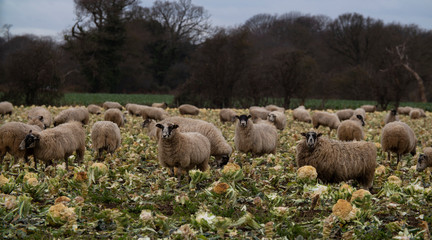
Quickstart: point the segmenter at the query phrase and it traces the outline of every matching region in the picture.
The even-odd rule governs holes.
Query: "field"
[[[177,182],[167,169],[160,167],[157,158],[157,142],[149,138],[141,127],[142,118],[128,116],[126,126],[122,128],[122,147],[113,155],[106,155],[103,164],[94,164],[94,152],[91,148],[90,131],[94,122],[104,118],[100,115],[91,115],[89,124],[85,126],[87,134],[87,146],[83,165],[76,164],[72,155],[69,159],[70,169],[66,170],[64,163],[60,162],[43,170],[41,162],[36,172],[32,160],[30,165],[6,155],[2,165],[2,174],[0,178],[0,233],[3,239],[28,238],[32,239],[55,238],[86,239],[90,238],[127,239],[221,239],[225,238],[242,239],[282,238],[291,239],[315,239],[319,238],[342,239],[429,239],[429,228],[432,223],[432,192],[430,171],[416,172],[415,167],[418,156],[426,146],[432,146],[432,134],[430,130],[432,115],[429,111],[426,119],[412,120],[407,116],[400,116],[402,120],[412,127],[418,139],[416,156],[404,155],[398,167],[394,156],[390,165],[386,160],[386,154],[382,153],[380,145],[380,135],[386,112],[367,113],[365,132],[367,141],[374,142],[377,147],[377,162],[382,165],[377,169],[371,194],[350,203],[345,202],[350,217],[338,218],[332,210],[340,198],[349,201],[359,188],[357,181],[335,184],[324,184],[318,180],[298,179],[295,161],[295,147],[302,138],[301,133],[311,129],[311,124],[292,121],[292,110],[287,110],[288,124],[284,131],[279,131],[279,145],[276,154],[268,154],[258,157],[234,151],[230,159],[231,164],[223,169],[211,168],[209,172],[191,171],[191,182],[183,181],[181,187],[176,187]],[[220,129],[230,145],[234,147],[234,137],[235,123],[222,124],[219,120],[219,109],[201,109],[200,115],[193,117],[211,122]],[[28,107],[16,107],[14,113],[1,119],[0,124],[11,121],[26,121]],[[67,107],[48,107],[54,116]],[[173,108],[166,110],[172,115],[179,115],[178,109]],[[320,127],[319,131],[327,135],[329,129]],[[237,109],[237,113],[247,113],[246,109]],[[337,138],[334,130],[330,138]]]

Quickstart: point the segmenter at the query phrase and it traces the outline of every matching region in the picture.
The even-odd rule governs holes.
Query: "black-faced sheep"
[[[356,108],[354,111],[353,115],[355,116],[357,115],[361,115],[365,121],[367,119],[366,116],[366,111],[362,108]]]
[[[39,119],[44,125],[44,129],[50,127],[52,123],[53,119],[52,120],[52,115],[50,111],[43,107],[34,107],[27,112],[28,119],[30,120],[35,119]]]
[[[121,146],[121,135],[119,127],[114,123],[110,121],[97,121],[93,126],[91,131],[92,147],[96,152],[97,154],[94,159],[102,159],[102,151],[104,150],[109,153],[112,154],[115,150]]]
[[[222,123],[229,122],[235,122],[236,118],[234,117],[237,115],[235,111],[231,109],[226,108],[222,108],[224,109],[221,109],[219,114],[220,120]]]
[[[352,109],[344,109],[336,111],[336,114],[341,122],[342,121],[349,119],[353,116],[354,112],[354,110]]]
[[[121,110],[123,109],[122,105],[119,103],[117,102],[107,101],[103,103],[103,107],[105,110],[115,108]]]
[[[265,108],[269,111],[271,112],[276,111],[284,113],[285,112],[285,108],[280,107],[275,105],[267,105]]]
[[[410,152],[413,157],[416,153],[416,146],[417,140],[413,131],[407,124],[399,121],[389,122],[391,123],[386,124],[382,130],[381,139],[382,151],[388,153],[388,160],[390,164],[391,153],[389,152],[393,152],[397,154],[397,163],[399,163],[401,156]]]
[[[167,123],[171,123],[179,125],[179,131],[184,132],[198,132],[200,133],[209,139],[211,146],[211,155],[215,156],[216,166],[221,167],[228,163],[230,156],[232,152],[232,148],[227,142],[222,133],[216,126],[211,123],[201,120],[188,118],[178,117],[169,117],[158,123],[162,124]]]
[[[301,133],[306,138],[299,143],[296,148],[296,155],[297,167],[308,165],[315,167],[318,174],[318,178],[325,182],[331,183],[345,181],[353,179],[358,181],[362,188],[367,189],[371,188],[373,182],[375,170],[377,164],[376,160],[377,152],[375,144],[363,141],[346,142],[334,140],[323,137],[315,132]]]
[[[312,121],[312,119],[309,113],[305,108],[304,106],[300,106],[293,110],[293,119],[299,121],[305,122],[307,123],[311,123]]]
[[[116,124],[117,124],[118,127],[123,127],[125,122],[125,117],[123,113],[118,109],[114,108],[111,108],[106,111],[104,115],[104,120],[106,121],[110,121]]]
[[[147,105],[142,105],[138,104],[128,103],[125,107],[129,114],[133,116],[141,116],[141,112],[143,108],[148,107]]]
[[[363,105],[360,107],[366,111],[364,112],[371,112],[371,113],[376,111],[376,106],[374,105]]]
[[[211,148],[209,140],[201,134],[196,132],[182,132],[176,129],[180,126],[179,125],[170,123],[158,124],[156,126],[161,129],[162,133],[158,143],[158,159],[161,166],[170,168],[174,174],[174,167],[178,168],[181,171],[177,171],[178,183],[180,185],[182,170],[187,172],[196,167],[202,171],[206,171],[209,167],[208,163],[210,158],[210,148]]]
[[[274,126],[267,124],[259,124],[261,123],[254,124],[251,119],[251,115],[241,115],[236,117],[238,120],[235,130],[235,136],[234,138],[235,146],[238,151],[246,153],[250,152],[256,155],[260,155],[268,153],[275,153],[278,141],[278,136],[276,128]]]
[[[262,119],[266,120],[268,115],[271,112],[264,107],[252,106],[249,108],[249,112],[252,117],[252,120],[255,122],[257,122],[257,119]]]
[[[364,139],[364,134],[363,127],[365,123],[362,116],[360,115],[355,115],[357,116],[353,116],[348,120],[342,121],[337,130],[337,136],[339,140],[344,141],[351,141],[355,140],[359,141]]]
[[[140,113],[140,114],[144,120],[147,119],[154,119],[158,121],[165,119],[165,118],[169,117],[168,113],[163,109],[162,108],[152,107],[142,107]]]
[[[181,115],[198,115],[200,111],[198,107],[188,104],[183,104],[179,106],[178,109]]]
[[[148,136],[154,140],[158,140],[160,137],[160,132],[156,126],[156,121],[152,119],[147,119],[143,121],[142,127],[146,129],[146,132]]]
[[[87,124],[89,120],[89,113],[87,109],[83,107],[78,107],[76,108],[72,108],[66,109],[60,112],[54,119],[54,126],[71,121],[77,121],[82,123],[83,124]]]
[[[397,110],[395,109],[394,109],[390,111],[386,116],[384,120],[385,124],[391,123],[389,122],[399,121],[399,118],[397,114]]]
[[[334,114],[326,112],[315,112],[312,116],[312,123],[314,128],[318,128],[320,125],[329,127],[330,131],[328,132],[330,133],[332,129],[336,129],[339,127],[340,123],[340,121],[336,114]]]
[[[155,107],[165,109],[168,107],[167,103],[163,102],[164,103],[154,103],[153,102],[152,107]]]
[[[5,101],[1,102],[0,103],[0,115],[7,115],[5,114],[11,115],[13,111],[13,107],[12,103]]]
[[[418,158],[416,170],[420,172],[421,172],[428,167],[432,167],[432,148],[430,147],[426,147],[423,152],[425,153],[421,154],[420,154]]]
[[[398,114],[405,115],[409,115],[409,114],[412,109],[412,107],[406,106],[404,107],[399,107],[397,108]]]
[[[80,122],[73,121],[67,123],[61,124],[55,127],[38,132],[29,132],[22,141],[19,146],[21,150],[33,150],[33,152],[35,163],[35,168],[37,168],[37,160],[41,160],[45,162],[46,168],[53,160],[62,159],[66,162],[66,167],[68,170],[68,157],[76,151],[77,157],[77,162],[80,163],[82,162],[85,150],[85,132]]]
[[[89,113],[99,115],[101,114],[101,107],[97,105],[93,104],[91,104],[87,106],[87,109]]]
[[[273,111],[268,114],[267,120],[273,123],[277,129],[281,130],[285,130],[284,129],[286,126],[287,119],[285,114],[282,112],[277,111]]]

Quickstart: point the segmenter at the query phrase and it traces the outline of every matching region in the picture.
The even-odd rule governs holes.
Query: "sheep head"
[[[267,120],[272,121],[270,122],[275,122],[276,120],[276,115],[273,113],[269,113],[267,117]]]
[[[365,126],[365,123],[363,118],[362,115],[358,115],[360,114],[356,115],[356,116],[360,121],[362,126]]]
[[[421,172],[428,167],[428,157],[424,154],[420,154],[417,162],[416,170],[419,172]]]
[[[162,138],[167,139],[168,139],[175,135],[173,134],[175,133],[174,129],[177,129],[179,126],[177,124],[167,123],[165,125],[161,124],[157,123],[159,124],[156,124],[156,127],[160,128],[162,131]]]
[[[35,147],[36,145],[40,140],[40,135],[37,133],[32,133],[32,131],[31,129],[28,135],[26,135],[26,136],[22,142],[20,143],[19,148],[21,150],[30,149]]]
[[[306,140],[307,146],[312,150],[314,149],[318,141],[318,138],[322,136],[322,133],[310,132],[306,132],[308,133],[302,133],[300,134],[306,138]]]
[[[245,116],[247,115],[239,115],[241,116],[236,116],[236,118],[240,120],[239,121],[240,126],[245,127],[247,127],[248,121],[251,117],[251,115]]]

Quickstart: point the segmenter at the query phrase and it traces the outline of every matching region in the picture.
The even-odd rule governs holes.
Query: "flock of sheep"
[[[160,165],[169,168],[173,174],[176,167],[178,180],[180,185],[182,172],[187,172],[195,167],[205,172],[211,163],[219,168],[228,163],[233,150],[220,130],[213,124],[203,120],[185,117],[184,115],[197,115],[201,112],[197,107],[187,104],[181,105],[178,109],[181,116],[172,116],[166,111],[167,105],[163,103],[156,103],[150,106],[129,103],[125,107],[128,112],[122,112],[123,106],[115,102],[105,102],[102,107],[92,104],[87,107],[76,107],[63,110],[54,119],[49,111],[43,107],[34,107],[27,112],[28,122],[9,122],[0,126],[0,162],[7,152],[16,158],[24,158],[28,163],[28,156],[34,156],[35,169],[39,160],[48,165],[54,160],[64,159],[68,167],[68,159],[75,151],[78,165],[82,162],[86,147],[84,125],[89,123],[89,114],[104,114],[104,120],[95,122],[91,129],[92,148],[96,151],[96,159],[101,160],[103,151],[114,153],[121,145],[120,129],[126,122],[125,114],[142,117],[144,121],[142,125],[148,136],[158,141],[158,157]],[[377,149],[374,143],[365,141],[364,127],[367,120],[366,112],[376,111],[374,106],[366,105],[356,109],[345,109],[333,113],[318,111],[311,115],[302,105],[292,111],[293,120],[311,123],[314,128],[322,126],[337,130],[337,141],[314,131],[302,133],[305,138],[296,146],[296,157],[297,167],[308,165],[315,167],[321,181],[332,183],[355,179],[365,190],[372,187],[376,165]],[[222,123],[235,122],[234,145],[237,152],[250,153],[255,156],[276,152],[278,145],[278,134],[287,126],[287,116],[284,108],[273,105],[262,107],[253,106],[248,109],[249,114],[238,114],[234,109],[221,109],[219,117]],[[398,114],[406,114],[413,118],[427,117],[422,109],[403,107],[390,111],[384,120],[386,125],[382,129],[381,142],[382,150],[388,153],[389,163],[391,152],[396,153],[398,164],[402,155],[409,153],[415,156],[417,140],[413,131],[407,124],[399,121]],[[421,171],[432,165],[432,148],[425,148],[424,153],[419,156],[417,170]],[[0,102],[0,115],[13,114],[13,105],[7,102]],[[210,163],[210,156],[214,156],[215,162]]]

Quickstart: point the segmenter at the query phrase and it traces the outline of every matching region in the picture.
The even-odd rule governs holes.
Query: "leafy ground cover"
[[[378,150],[377,160],[380,165],[377,169],[371,194],[357,191],[359,187],[355,181],[336,184],[325,184],[313,179],[299,178],[295,164],[295,147],[302,137],[299,133],[310,130],[311,124],[292,121],[292,110],[287,110],[288,124],[285,130],[279,132],[279,144],[277,153],[256,157],[234,151],[229,164],[223,169],[211,168],[209,172],[190,171],[191,183],[183,181],[180,188],[176,188],[177,182],[166,169],[160,167],[157,160],[157,143],[146,135],[141,126],[142,118],[127,116],[128,123],[122,129],[122,146],[114,155],[106,155],[104,161],[95,163],[90,137],[91,127],[95,121],[102,120],[103,116],[92,115],[89,124],[85,127],[87,134],[87,147],[83,165],[74,163],[75,156],[70,157],[70,169],[66,170],[63,161],[38,172],[24,162],[7,155],[1,167],[0,186],[0,233],[3,239],[29,238],[33,239],[54,238],[84,239],[91,238],[130,239],[221,239],[225,238],[242,239],[282,238],[291,239],[315,239],[319,238],[342,239],[429,239],[429,228],[432,223],[432,190],[429,170],[420,173],[415,170],[416,159],[424,147],[432,145],[432,134],[430,130],[432,115],[429,111],[426,119],[413,120],[401,115],[401,120],[406,122],[412,127],[418,138],[417,156],[405,155],[397,167],[395,157],[390,165],[380,147],[380,134],[386,112],[368,113],[365,129],[367,141],[375,142]],[[194,117],[211,122],[221,129],[229,144],[234,147],[234,123],[220,124],[218,109],[201,109],[200,116]],[[11,121],[27,121],[26,111],[30,107],[16,107],[13,115],[4,117],[0,123]],[[49,107],[54,115],[67,107]],[[171,115],[178,115],[178,109],[167,109]],[[245,109],[237,109],[237,113],[247,113]],[[321,127],[320,132],[327,134],[328,130]],[[330,137],[337,138],[334,130]],[[347,214],[338,215],[340,211]]]

